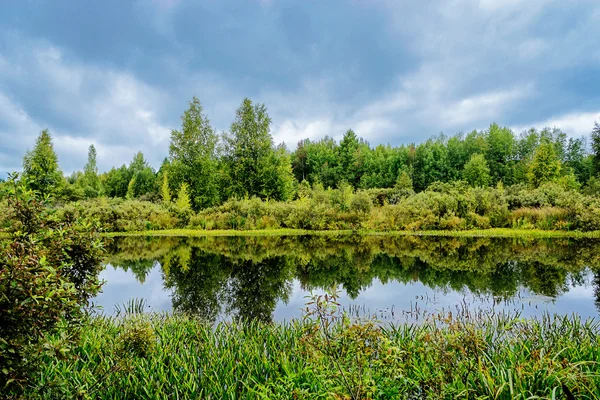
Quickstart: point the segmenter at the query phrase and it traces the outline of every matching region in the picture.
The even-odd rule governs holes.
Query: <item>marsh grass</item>
[[[485,398],[489,399],[566,398],[566,391],[579,399],[595,399],[600,397],[600,324],[594,320],[545,315],[538,319],[524,319],[512,314],[450,313],[431,314],[421,323],[380,324],[373,320],[349,318],[320,299],[321,312],[311,304],[305,320],[279,324],[225,322],[212,326],[189,316],[158,314],[140,314],[117,317],[98,316],[91,319],[74,351],[76,360],[46,358],[37,379],[31,384],[26,398],[44,398],[160,399],[164,398],[249,399],[324,399]]]

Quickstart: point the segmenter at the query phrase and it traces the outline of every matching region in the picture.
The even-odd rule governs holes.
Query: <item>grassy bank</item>
[[[551,231],[535,229],[494,228],[496,229],[476,229],[461,231],[446,231],[442,230],[420,231],[390,231],[384,232],[365,230],[317,230],[287,229],[223,230],[181,229],[153,230],[129,232],[115,232],[105,233],[110,237],[133,236],[147,236],[157,237],[161,236],[176,237],[228,236],[299,236],[303,235],[324,236],[365,235],[388,236],[427,236],[450,237],[521,237],[544,238],[600,238],[600,231],[583,232],[575,231]]]
[[[566,398],[565,390],[577,398],[598,398],[600,394],[600,348],[598,338],[600,327],[596,321],[581,322],[578,318],[545,317],[540,320],[525,320],[515,317],[494,315],[483,319],[464,314],[459,318],[443,315],[431,317],[421,324],[381,327],[370,322],[341,322],[322,308],[315,320],[276,325],[225,323],[214,327],[184,316],[149,315],[120,318],[96,317],[85,327],[79,344],[74,349],[75,361],[56,356],[44,358],[42,368],[26,394],[25,398],[100,398],[104,399],[171,398],[357,399],[362,398],[398,399],[411,398],[486,398],[503,399],[526,398]],[[56,347],[60,349],[60,340],[56,339]]]

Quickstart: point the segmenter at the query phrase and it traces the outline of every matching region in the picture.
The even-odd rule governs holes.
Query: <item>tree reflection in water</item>
[[[570,283],[581,284],[589,270],[593,272],[597,307],[600,312],[600,242],[590,239],[549,239],[404,237],[358,236],[333,236],[269,237],[138,238],[134,237],[115,238],[109,246],[110,256],[109,263],[131,271],[142,283],[151,268],[158,264],[162,270],[165,287],[173,290],[172,303],[175,311],[193,314],[213,323],[223,313],[238,319],[248,319],[271,322],[277,301],[287,301],[291,293],[293,279],[297,279],[304,289],[321,289],[340,286],[354,299],[376,279],[384,283],[393,280],[405,283],[419,281],[430,288],[444,291],[467,289],[476,294],[489,295],[501,300],[510,300],[522,287],[535,294],[555,297],[567,291]]]

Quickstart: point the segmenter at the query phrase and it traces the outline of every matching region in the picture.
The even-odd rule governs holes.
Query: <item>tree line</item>
[[[510,129],[493,123],[485,130],[447,136],[441,133],[419,144],[383,145],[372,146],[352,130],[348,130],[338,142],[329,135],[317,140],[303,139],[291,153],[283,143],[276,146],[270,131],[272,122],[265,104],[257,104],[246,98],[239,107],[228,132],[217,134],[197,97],[193,97],[181,118],[181,127],[171,131],[169,153],[157,171],[150,166],[141,152],[137,153],[129,163],[100,174],[97,166],[95,146],[89,146],[88,160],[82,171],[77,171],[65,178],[61,172],[48,130],[42,131],[33,149],[27,152],[23,160],[23,177],[33,189],[44,195],[51,195],[66,202],[103,196],[168,203],[175,202],[181,207],[196,211],[221,204],[231,198],[257,198],[284,201],[300,196],[303,188],[318,185],[335,189],[350,185],[353,189],[402,188],[421,192],[436,182],[466,181],[472,187],[522,184],[535,188],[547,182],[556,182],[569,189],[583,189],[593,194],[600,191],[600,123],[595,123],[589,138],[570,138],[558,128],[532,129],[516,134]]]

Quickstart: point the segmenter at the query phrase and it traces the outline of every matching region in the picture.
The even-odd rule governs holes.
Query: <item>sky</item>
[[[326,135],[339,139],[350,128],[372,145],[418,143],[441,132],[450,135],[488,127],[492,121],[519,131],[532,127],[557,127],[574,137],[588,135],[600,117],[600,4],[599,0],[280,0],[114,0],[92,1],[52,0],[0,1],[0,174],[21,169],[22,155],[32,148],[41,129],[51,131],[61,168],[67,173],[84,168],[90,143],[96,146],[100,172],[130,161],[139,150],[156,169],[168,154],[170,131],[181,126],[180,116],[193,96],[199,97],[212,124],[219,132],[227,131],[244,97],[266,104],[272,119],[272,133],[276,143],[285,142],[291,151],[300,139],[319,139]]]

